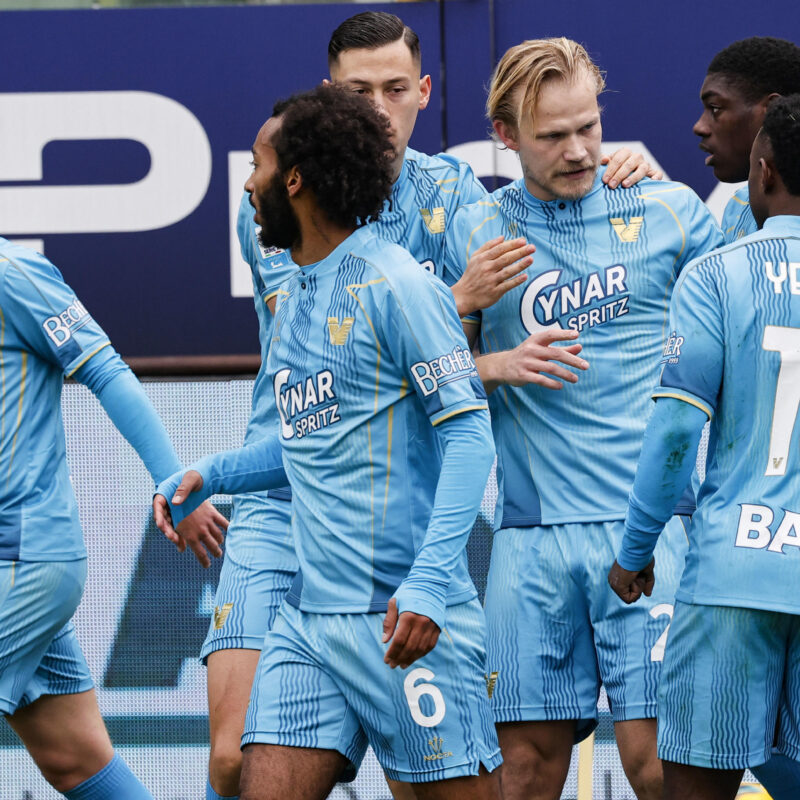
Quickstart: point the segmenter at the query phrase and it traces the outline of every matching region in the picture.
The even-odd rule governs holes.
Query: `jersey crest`
[[[340,346],[344,346],[354,323],[354,317],[345,317],[340,324],[338,317],[328,317],[327,322],[329,337],[332,345]]]
[[[609,221],[618,237],[623,242],[634,242],[638,240],[639,234],[645,218],[638,216],[632,217],[627,225],[623,218],[610,218]]]
[[[421,208],[420,213],[430,234],[443,234],[445,230],[445,211],[444,207],[437,207],[432,209]]]

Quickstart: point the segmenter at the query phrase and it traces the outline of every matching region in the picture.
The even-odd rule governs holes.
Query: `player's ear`
[[[297,166],[293,166],[284,174],[284,180],[289,197],[295,197],[303,187],[302,176]]]
[[[495,133],[504,146],[511,150],[515,151],[519,150],[517,131],[504,121],[496,118],[492,123]]]
[[[777,176],[774,166],[771,162],[763,157],[759,158],[759,182],[761,190],[765,195],[771,194],[774,190]]]
[[[431,79],[430,75],[426,75],[420,78],[420,94],[419,109],[422,110],[426,108],[429,102],[431,93]]]

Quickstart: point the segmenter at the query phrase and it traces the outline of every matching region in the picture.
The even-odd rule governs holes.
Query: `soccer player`
[[[502,58],[491,81],[487,109],[498,139],[520,156],[524,177],[457,213],[448,232],[448,266],[456,279],[476,248],[497,236],[521,236],[537,246],[536,259],[525,282],[473,319],[468,338],[481,340],[478,368],[489,395],[497,454],[498,502],[486,600],[489,675],[495,677],[493,707],[505,763],[501,776],[504,800],[559,797],[568,770],[572,745],[596,725],[596,704],[601,681],[608,694],[623,767],[639,798],[660,798],[661,770],[655,752],[655,691],[674,590],[686,537],[680,518],[671,522],[662,551],[666,577],[658,593],[636,614],[615,600],[594,573],[619,545],[628,495],[648,413],[649,389],[658,380],[654,360],[665,334],[667,303],[674,282],[686,262],[721,243],[720,231],[699,198],[683,184],[644,181],[628,189],[611,191],[602,181],[600,163],[601,124],[597,96],[605,85],[597,67],[578,43],[561,38],[528,41],[510,49]],[[518,355],[531,333],[560,327],[579,332],[591,368],[576,386],[552,393],[520,372]]]
[[[369,223],[378,236],[404,246],[429,272],[443,276],[445,230],[459,206],[485,197],[485,190],[466,164],[448,155],[428,156],[408,147],[418,112],[426,107],[431,93],[431,76],[422,74],[419,38],[396,16],[383,12],[363,12],[345,20],[332,34],[328,50],[331,80],[354,93],[367,95],[389,120],[393,154],[391,199],[377,220]],[[262,643],[297,566],[289,531],[291,492],[283,488],[266,494],[237,496],[226,540],[226,553],[215,601],[215,611],[201,655],[207,662],[211,744],[207,800],[237,796],[241,763],[240,743],[251,685]],[[265,367],[271,334],[272,314],[279,285],[297,269],[284,251],[261,246],[248,193],[244,193],[236,225],[243,257],[251,267],[263,362],[254,386],[253,410],[245,442],[255,442],[279,422]],[[531,263],[533,247],[514,237],[508,243],[498,239],[481,249],[466,276],[452,289],[461,314],[492,304],[506,291],[525,279],[519,272]],[[548,345],[566,334],[547,331],[531,336],[524,364],[530,381],[554,359],[565,359],[579,367],[578,346],[555,348]],[[639,180],[649,167],[638,157],[621,150],[612,157],[614,180]],[[404,790],[389,778],[392,793],[399,798]],[[564,369],[560,377],[575,381],[574,374]]]
[[[626,521],[624,540],[608,578],[613,589],[627,603],[654,591],[653,546],[692,468],[692,453],[706,419],[711,419],[712,440],[707,477],[701,487],[659,687],[659,754],[664,760],[665,796],[721,800],[735,797],[744,767],[769,759],[779,705],[778,749],[794,760],[800,758],[800,605],[790,589],[800,580],[800,567],[795,562],[798,535],[800,484],[797,363],[800,350],[800,161],[800,94],[773,100],[752,148],[749,178],[750,209],[762,230],[699,259],[685,269],[672,295],[669,329],[655,411],[648,424]]]
[[[800,48],[788,41],[771,37],[751,37],[731,44],[715,55],[710,64],[700,92],[704,110],[692,131],[701,138],[700,148],[709,154],[705,163],[712,168],[717,179],[728,184],[747,180],[751,147],[771,101],[778,96],[800,92]],[[749,207],[747,187],[741,187],[727,205],[721,223],[726,242],[731,242],[757,230],[756,222]]]
[[[114,423],[139,454],[157,483],[181,465],[161,422],[138,381],[111,346],[109,340],[52,264],[39,254],[0,238],[0,365],[2,404],[0,415],[0,508],[0,710],[23,742],[47,781],[71,800],[121,800],[152,797],[114,751],[99,711],[91,677],[70,620],[81,598],[86,574],[86,552],[68,471],[60,400],[64,374],[91,388]],[[227,521],[209,505],[199,510],[170,536],[182,548],[188,539],[199,558],[222,554],[219,545]]]
[[[497,780],[490,772],[501,762],[485,687],[482,612],[466,569],[465,544],[481,499],[494,453],[485,396],[461,329],[452,294],[399,247],[377,237],[365,222],[378,216],[392,188],[390,123],[364,99],[335,86],[323,86],[278,105],[254,143],[254,173],[247,183],[264,243],[288,248],[299,270],[280,287],[267,366],[280,412],[280,429],[264,441],[202,460],[196,468],[161,485],[155,504],[157,524],[166,529],[164,496],[173,499],[173,520],[187,491],[236,491],[280,485],[288,478],[292,488],[292,530],[301,570],[264,643],[245,725],[241,790],[243,798],[324,799],[346,767],[359,761],[368,740],[389,777],[417,784],[418,798],[499,798]]]

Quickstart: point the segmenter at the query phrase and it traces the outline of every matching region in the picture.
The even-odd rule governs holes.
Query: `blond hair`
[[[572,83],[584,74],[595,80],[597,95],[604,89],[605,83],[602,73],[593,62],[582,45],[563,37],[556,38],[528,40],[509,49],[503,56],[493,74],[487,101],[487,115],[492,122],[499,120],[516,131],[526,110],[532,115],[535,109],[541,87],[544,82],[551,79],[559,79]]]

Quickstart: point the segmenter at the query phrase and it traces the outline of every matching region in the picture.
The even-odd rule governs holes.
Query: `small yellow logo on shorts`
[[[488,698],[491,699],[494,691],[498,676],[498,671],[494,671],[489,674],[484,674],[486,685]]]
[[[233,606],[233,603],[226,603],[220,608],[219,606],[215,607],[213,616],[214,622],[214,629],[219,630],[223,627],[230,612]]]
[[[453,756],[452,751],[443,751],[443,739],[440,737],[435,737],[428,740],[428,744],[431,748],[433,752],[432,754],[423,756],[425,761],[433,761],[440,760]]]

